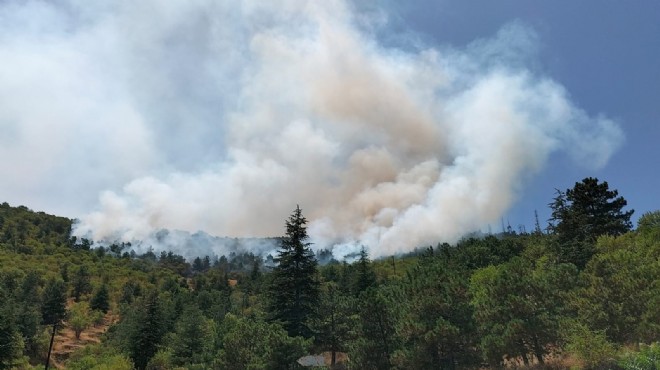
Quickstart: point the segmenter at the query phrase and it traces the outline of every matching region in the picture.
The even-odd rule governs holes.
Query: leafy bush
[[[69,325],[75,333],[76,339],[80,339],[81,333],[91,325],[91,319],[89,313],[89,307],[87,302],[81,302],[73,305],[70,310],[69,317]]]
[[[570,354],[582,362],[587,369],[602,368],[610,368],[609,365],[613,363],[616,356],[616,349],[615,345],[608,341],[604,331],[596,331],[592,330],[582,323],[571,320],[563,321],[561,330],[565,343],[564,349]]]
[[[113,350],[100,345],[93,345],[86,347],[80,351],[75,353],[66,364],[66,369],[77,370],[133,370],[134,368],[132,362],[124,355],[117,353]]]
[[[624,356],[619,362],[619,366],[626,370],[655,370],[660,369],[660,343],[657,342],[650,345],[642,345],[639,352],[629,353]]]

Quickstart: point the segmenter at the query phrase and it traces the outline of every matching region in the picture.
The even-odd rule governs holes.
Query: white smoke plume
[[[420,45],[418,40],[404,48],[385,45],[377,35],[388,30],[386,11],[363,12],[347,1],[249,1],[188,0],[96,1],[64,0],[51,2],[8,0],[0,5],[0,172],[5,174],[1,190],[20,199],[35,199],[48,208],[75,212],[97,206],[79,220],[75,234],[99,240],[143,240],[161,229],[204,231],[214,235],[257,237],[282,235],[284,220],[298,203],[310,221],[309,230],[317,246],[364,244],[374,257],[406,251],[418,246],[453,240],[497,221],[510,208],[527,179],[542,168],[554,151],[567,151],[576,161],[602,167],[622,142],[622,132],[615,122],[603,117],[591,117],[573,104],[563,86],[528,67],[534,62],[537,40],[533,30],[516,23],[504,26],[498,34],[463,47]]]

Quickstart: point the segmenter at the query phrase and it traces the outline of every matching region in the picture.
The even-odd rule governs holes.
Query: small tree
[[[14,361],[18,359],[22,355],[23,345],[21,336],[15,321],[14,310],[10,303],[4,301],[0,308],[0,369],[9,369],[13,368]]]
[[[74,330],[75,335],[76,339],[80,339],[81,333],[90,326],[91,322],[88,309],[89,307],[86,302],[79,302],[72,306],[69,312],[69,318],[68,322],[72,330]]]
[[[63,281],[51,279],[47,284],[43,294],[42,305],[42,319],[44,324],[53,326],[51,337],[50,344],[46,361],[46,368],[48,370],[54,338],[57,328],[57,327],[64,318],[66,314],[66,287]]]
[[[203,315],[202,311],[195,305],[190,305],[185,308],[175,326],[175,331],[169,338],[173,364],[181,365],[192,363],[198,363],[203,361],[202,355],[211,341],[209,337],[210,331],[206,320]]]
[[[257,318],[236,317],[232,314],[228,314],[223,321],[220,328],[222,348],[218,354],[215,368],[238,370],[264,369],[283,370],[297,368],[296,360],[305,354],[310,343],[309,339],[305,340],[301,337],[290,338],[282,327],[275,323],[267,323]]]
[[[90,302],[90,308],[93,310],[97,310],[106,313],[109,309],[109,293],[106,285],[102,284],[98,291],[95,293]]]
[[[481,348],[493,366],[499,366],[505,355],[512,357],[521,357],[527,366],[530,361],[529,354],[533,354],[539,363],[543,363],[543,358],[557,342],[557,323],[561,316],[562,308],[561,291],[565,281],[569,281],[578,273],[573,265],[548,265],[535,271],[532,263],[520,257],[515,257],[508,262],[495,266],[491,266],[478,270],[472,275],[470,287],[471,303],[475,319],[481,340]]]
[[[72,281],[73,289],[72,295],[75,301],[79,302],[82,295],[86,294],[91,292],[92,287],[90,281],[90,274],[86,266],[82,264],[79,268],[74,276]]]
[[[357,339],[351,344],[350,358],[359,369],[392,369],[392,357],[399,348],[399,339],[396,332],[396,324],[399,314],[400,305],[392,301],[390,296],[381,288],[369,288],[360,296],[359,322]]]
[[[360,249],[360,257],[356,265],[357,272],[356,270],[357,275],[355,283],[355,294],[358,295],[370,287],[376,285],[376,276],[372,266],[367,252],[364,246]]]
[[[347,344],[349,340],[354,334],[354,329],[357,324],[357,317],[352,313],[353,303],[352,297],[347,295],[343,295],[335,282],[328,282],[322,287],[319,314],[314,323],[316,334],[316,341],[325,348],[330,350],[331,354],[331,365],[336,364],[336,352],[347,350]]]
[[[192,267],[193,271],[198,272],[200,272],[204,271],[204,267],[202,261],[202,260],[200,257],[196,257],[193,262]]]
[[[43,324],[52,325],[59,324],[64,318],[66,314],[66,288],[63,281],[53,279],[48,281],[43,294],[42,315]]]
[[[303,215],[301,210],[298,206],[286,222],[286,236],[281,239],[281,248],[275,261],[279,263],[272,272],[272,283],[270,287],[270,317],[275,321],[281,322],[290,336],[303,336],[307,338],[311,337],[312,333],[307,323],[312,317],[319,303],[319,284],[317,276],[317,262],[308,242],[306,227],[307,221]]]

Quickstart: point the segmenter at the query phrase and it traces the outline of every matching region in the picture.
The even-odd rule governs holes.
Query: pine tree
[[[202,261],[200,257],[196,257],[193,262],[192,267],[193,271],[198,272],[202,272],[203,270]]]
[[[106,314],[109,309],[109,293],[106,285],[104,283],[95,294],[90,301],[90,308],[93,310],[98,310]]]
[[[159,345],[163,337],[165,329],[165,325],[163,311],[159,299],[158,293],[155,290],[146,296],[142,305],[136,313],[134,325],[136,326],[130,335],[129,346],[128,350],[136,368],[140,370],[145,368],[149,361],[157,351]]]
[[[14,361],[18,359],[22,353],[22,344],[21,336],[15,321],[15,311],[10,302],[4,301],[0,307],[0,369],[9,369],[13,368]]]
[[[307,221],[298,205],[286,223],[286,236],[282,238],[278,256],[275,260],[278,264],[273,271],[270,289],[270,315],[272,320],[281,322],[290,336],[312,337],[312,333],[307,323],[313,316],[319,301],[319,284],[317,276],[317,262],[311,249],[306,228]]]
[[[598,237],[602,235],[618,236],[627,232],[633,227],[630,218],[635,210],[621,211],[627,204],[626,200],[618,194],[618,190],[610,190],[607,182],[598,183],[598,178],[585,178],[571,189],[564,191],[557,190],[557,194],[550,205],[552,212],[549,229],[557,236],[559,261],[572,263],[580,268],[584,267],[594,253],[593,245]]]
[[[400,305],[395,302],[380,288],[369,288],[360,297],[358,337],[352,344],[350,356],[359,369],[392,369],[392,356],[399,348],[399,341],[396,331],[396,324]]]
[[[47,284],[44,291],[43,296],[42,313],[43,323],[47,325],[59,324],[60,321],[63,320],[66,314],[66,287],[62,281],[51,279]]]
[[[75,274],[72,282],[73,288],[72,296],[76,302],[79,302],[82,295],[86,294],[91,292],[90,274],[86,266],[82,265]]]
[[[371,262],[368,256],[368,252],[366,250],[363,245],[360,251],[360,257],[356,264],[357,272],[356,270],[357,275],[355,283],[355,289],[354,289],[356,296],[370,287],[376,285],[376,276],[371,264]]]
[[[335,365],[337,352],[347,350],[347,345],[349,341],[354,335],[354,329],[357,324],[357,317],[353,314],[354,300],[351,296],[343,295],[336,283],[332,282],[328,282],[322,287],[321,294],[321,298],[318,317],[314,322],[314,327],[316,332],[315,341],[331,352],[331,365]]]
[[[206,321],[201,310],[195,305],[186,306],[175,326],[175,331],[171,339],[171,344],[173,360],[177,365],[183,365],[203,361],[202,355],[210,341],[209,334]]]
[[[477,346],[473,317],[468,294],[469,277],[471,273],[461,267],[447,262],[443,252],[433,255],[430,247],[427,253],[420,258],[418,264],[408,276],[404,301],[402,309],[402,317],[397,323],[397,332],[402,337],[403,349],[397,356],[401,367],[411,369],[441,369],[478,367],[480,357],[476,350]],[[445,246],[438,246],[441,251]]]

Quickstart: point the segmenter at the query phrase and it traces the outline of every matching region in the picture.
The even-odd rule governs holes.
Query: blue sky
[[[520,21],[532,27],[540,39],[538,66],[542,72],[565,86],[574,102],[591,114],[603,114],[616,120],[622,127],[627,140],[605,167],[598,170],[590,170],[569,161],[559,153],[554,155],[547,168],[530,182],[520,201],[506,216],[514,227],[519,224],[533,225],[533,211],[537,208],[542,220],[547,217],[548,211],[545,205],[550,202],[555,188],[566,189],[586,176],[593,176],[606,181],[628,200],[629,207],[635,208],[635,219],[645,212],[660,209],[660,175],[658,171],[660,163],[660,28],[660,4],[656,1],[641,1],[625,2],[612,0],[596,1],[506,1],[436,1],[412,2],[407,6],[398,8],[401,23],[413,29],[439,44],[463,45],[475,39],[495,34],[502,25],[512,21]]]
[[[8,0],[0,4],[0,201],[79,219],[75,233],[96,239],[127,240],[150,237],[161,228],[206,232],[221,236],[271,236],[281,234],[283,220],[298,203],[310,220],[310,231],[317,245],[367,245],[376,257],[442,241],[454,241],[474,230],[499,229],[501,219],[513,226],[533,227],[535,209],[544,224],[555,188],[565,189],[589,175],[610,182],[639,214],[660,209],[658,162],[660,75],[660,5],[652,0],[627,3],[616,1],[429,1],[368,3],[348,0],[316,1],[143,0],[138,3],[127,0],[88,2],[65,0],[55,2]]]

